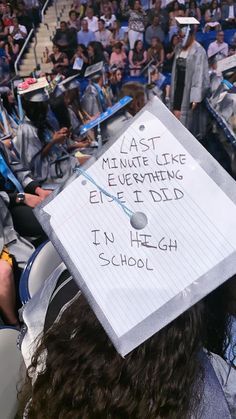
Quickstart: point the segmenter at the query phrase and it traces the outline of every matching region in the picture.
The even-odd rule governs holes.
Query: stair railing
[[[18,69],[18,65],[21,58],[26,48],[27,47],[34,32],[34,28],[32,28],[29,33],[20,51],[18,56],[17,57],[15,62],[14,65],[15,74],[18,75],[19,70]],[[37,63],[36,61],[36,65],[37,67]]]

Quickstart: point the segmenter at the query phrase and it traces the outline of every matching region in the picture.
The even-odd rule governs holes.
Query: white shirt
[[[117,20],[115,15],[113,14],[112,13],[111,18],[106,18],[104,15],[100,17],[102,18],[100,19],[104,20],[105,24],[106,29],[107,28],[110,28],[113,24],[113,22]]]
[[[97,31],[98,29],[98,18],[95,16],[92,17],[94,18],[90,19],[87,17],[83,18],[87,20],[88,24],[88,29],[93,32]]]
[[[17,33],[13,35],[14,40],[26,39],[25,38],[19,31]],[[27,35],[27,30],[25,26],[19,24],[18,27],[19,25],[19,30],[23,33]],[[15,28],[13,27],[15,26],[10,26],[9,31],[11,35],[13,33]]]
[[[235,15],[234,17],[234,5],[230,5],[229,8],[228,20],[229,19],[234,19]]]
[[[96,41],[100,42],[103,46],[105,48],[111,44],[111,39],[112,35],[110,31],[107,29],[106,29],[102,31],[96,31],[95,34]]]

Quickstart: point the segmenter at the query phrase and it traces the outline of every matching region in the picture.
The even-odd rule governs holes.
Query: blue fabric
[[[10,180],[14,185],[18,191],[18,192],[22,193],[24,192],[23,188],[20,183],[11,171],[1,154],[0,155],[0,172],[4,178],[5,178],[6,182]]]

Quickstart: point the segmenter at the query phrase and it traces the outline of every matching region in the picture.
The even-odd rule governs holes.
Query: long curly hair
[[[204,387],[204,371],[202,367],[200,354],[203,347],[224,357],[230,328],[230,314],[236,315],[236,275],[224,284],[130,353],[123,359],[116,351],[93,312],[82,295],[64,312],[59,322],[54,324],[42,337],[27,372],[27,379],[20,395],[21,403],[20,416],[27,410],[27,419],[76,419],[185,419],[197,416]]]
[[[21,403],[23,412],[27,399],[29,402],[27,408],[27,418],[32,419],[52,418],[65,419],[73,418],[104,419],[108,418],[121,419],[131,418],[140,419],[155,419],[159,418],[182,419],[189,417],[189,412],[193,413],[198,406],[202,393],[204,374],[200,364],[199,353],[202,347],[204,304],[199,303],[183,314],[129,354],[124,359],[117,353],[108,337],[82,295],[64,313],[59,322],[55,324],[45,333],[28,369],[28,382],[24,389]],[[31,378],[37,376],[36,380],[31,385]]]

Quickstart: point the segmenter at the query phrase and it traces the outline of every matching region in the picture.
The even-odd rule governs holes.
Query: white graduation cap
[[[101,61],[97,63],[89,66],[88,68],[87,66],[85,73],[84,72],[84,77],[90,77],[94,76],[98,73],[102,73],[104,69],[104,63],[105,62]]]
[[[175,17],[175,19],[179,25],[183,26],[192,25],[199,25],[200,23],[196,18],[192,17]]]
[[[59,193],[55,192],[48,200],[36,208],[36,215],[82,291],[119,353],[124,356],[173,320],[233,275],[236,271],[236,183],[228,174],[160,101],[154,97],[126,126],[115,138],[105,146],[97,160],[78,170],[78,175]]]

